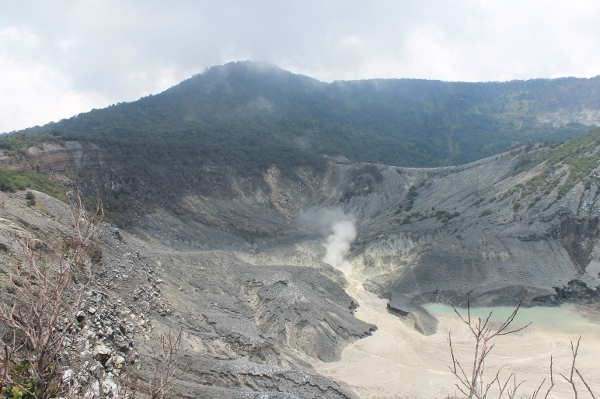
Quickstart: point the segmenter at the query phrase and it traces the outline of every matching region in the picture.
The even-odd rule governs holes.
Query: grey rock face
[[[191,366],[177,392],[184,397],[351,398],[352,394],[334,382],[310,371],[311,362],[336,360],[346,344],[369,334],[375,327],[353,317],[355,304],[342,288],[345,279],[339,271],[323,263],[325,243],[334,220],[324,215],[343,215],[356,221],[357,236],[346,259],[352,264],[353,276],[363,281],[366,288],[390,300],[389,311],[412,320],[416,328],[425,334],[435,331],[437,321],[420,306],[428,302],[451,302],[460,306],[468,292],[473,305],[514,304],[526,288],[526,304],[552,305],[570,300],[584,302],[596,296],[600,270],[600,248],[598,244],[599,201],[596,183],[578,184],[559,198],[556,189],[536,199],[518,187],[540,172],[539,168],[516,174],[514,168],[523,152],[516,151],[458,167],[423,169],[376,166],[384,179],[377,181],[367,173],[356,178],[363,165],[331,164],[323,176],[299,169],[294,177],[286,177],[273,168],[251,183],[228,169],[209,171],[232,195],[201,196],[192,193],[180,201],[197,218],[180,218],[160,208],[140,218],[135,228],[120,230],[106,224],[100,228],[95,244],[102,250],[95,263],[96,282],[80,313],[67,349],[73,359],[80,359],[96,366],[90,396],[102,395],[120,375],[139,374],[142,384],[151,379],[149,364],[161,354],[154,349],[159,335],[182,330],[183,355],[177,367]],[[19,247],[12,241],[13,233],[30,234],[49,248],[59,248],[60,238],[70,234],[66,205],[37,192],[36,198],[47,214],[30,209],[13,194],[0,193],[0,259],[5,266],[18,257]],[[68,164],[68,156],[61,156],[61,162]]]
[[[241,398],[280,398],[284,399],[301,398],[328,398],[355,398],[355,396],[327,378],[306,370],[298,370],[261,365],[241,359],[232,361],[225,361],[208,358],[204,358],[199,361],[195,362],[181,388],[181,394],[186,397],[220,398],[224,397]]]
[[[317,269],[324,254],[323,242],[331,230],[316,223],[308,228],[301,215],[308,210],[335,207],[355,218],[358,236],[352,246],[349,258],[356,276],[365,280],[365,287],[390,300],[390,309],[414,315],[416,326],[426,333],[434,330],[435,322],[419,305],[429,302],[449,302],[464,306],[467,292],[474,306],[511,305],[517,302],[523,291],[527,290],[526,305],[553,303],[536,299],[556,294],[554,287],[561,287],[576,277],[592,287],[598,286],[599,263],[597,187],[593,184],[587,188],[579,184],[559,199],[556,188],[542,197],[520,194],[518,187],[540,172],[539,167],[515,175],[515,166],[523,155],[522,149],[458,167],[426,169],[378,166],[384,181],[373,185],[372,190],[356,193],[349,198],[344,194],[352,186],[352,174],[361,165],[333,165],[322,179],[288,181],[276,173],[270,175],[269,186],[280,194],[269,201],[286,198],[264,214],[258,209],[266,204],[255,202],[259,196],[248,193],[233,200],[211,199],[211,206],[219,211],[211,215],[225,218],[234,203],[236,215],[257,225],[268,226],[275,234],[240,243],[240,234],[219,229],[220,238],[214,247],[233,246],[237,257],[255,264],[305,265]],[[283,282],[277,286],[262,288],[261,298],[268,298],[285,288]],[[412,186],[417,193],[408,209],[407,195]],[[285,223],[276,217],[277,212],[286,219]],[[186,223],[177,228],[183,234]],[[241,204],[245,204],[247,211],[241,211]]]
[[[310,371],[309,359],[335,360],[347,343],[369,334],[375,327],[354,318],[353,311],[356,305],[340,286],[313,269],[304,267],[251,265],[224,251],[179,251],[103,224],[97,231],[94,248],[102,254],[94,265],[95,283],[87,294],[83,308],[76,316],[76,323],[65,341],[65,361],[70,367],[65,378],[83,378],[86,382],[75,385],[76,395],[101,398],[114,396],[119,377],[139,375],[141,387],[148,383],[152,375],[151,364],[162,355],[156,341],[160,335],[184,329],[179,368],[189,361],[192,366],[178,392],[185,397],[250,397],[297,398],[350,398],[354,396],[330,380]],[[61,240],[71,234],[67,205],[36,191],[36,200],[48,213],[37,212],[26,206],[19,196],[0,192],[0,239],[7,247],[0,255],[6,266],[20,257],[20,249],[13,236],[33,236],[49,251],[60,248]],[[4,287],[8,270],[3,268],[0,282]]]
[[[264,181],[250,184],[229,171],[223,171],[220,180],[228,182],[235,193],[232,197],[188,197],[185,204],[211,223],[181,220],[160,211],[142,220],[139,234],[150,234],[154,242],[165,243],[185,251],[198,246],[206,250],[219,249],[253,265],[309,266],[342,284],[344,279],[322,263],[324,252],[323,242],[332,230],[316,221],[308,225],[302,216],[312,210],[336,208],[355,219],[358,234],[349,256],[355,275],[365,281],[365,287],[390,300],[390,309],[421,315],[415,320],[431,320],[418,306],[426,302],[437,301],[463,304],[468,292],[473,305],[507,305],[516,303],[523,290],[527,290],[526,305],[543,302],[534,299],[555,294],[554,287],[561,287],[574,278],[580,279],[593,288],[599,285],[598,206],[596,185],[577,185],[559,199],[556,189],[540,197],[522,194],[518,187],[542,171],[540,166],[515,175],[515,166],[526,153],[521,149],[461,166],[441,168],[402,168],[378,165],[383,181],[373,182],[368,190],[360,190],[353,175],[364,165],[332,164],[323,176],[316,176],[298,169],[296,178],[285,177],[273,169],[263,176]],[[263,287],[259,298],[269,298],[284,286]],[[407,196],[412,187],[416,194],[409,206]],[[428,330],[436,323],[424,321],[420,328]],[[366,174],[357,181],[366,181],[371,178]],[[274,315],[266,310],[267,320]],[[350,187],[357,191],[348,195]]]
[[[403,170],[403,178],[420,187],[412,212],[419,212],[421,217],[413,218],[409,223],[384,229],[377,234],[381,239],[363,241],[352,251],[356,256],[354,264],[368,279],[365,287],[391,299],[390,308],[427,317],[419,308],[420,304],[431,302],[451,302],[459,306],[464,304],[468,292],[473,306],[515,305],[524,290],[528,290],[525,305],[542,304],[536,298],[555,294],[554,287],[561,287],[574,278],[581,279],[594,288],[599,284],[597,265],[598,243],[598,229],[597,190],[594,184],[586,189],[580,183],[559,200],[555,191],[542,198],[524,197],[519,199],[518,192],[511,194],[511,189],[529,178],[536,170],[516,175],[512,174],[515,157],[506,155],[480,161],[478,165],[432,170]],[[447,221],[437,219],[432,216],[439,210],[460,214]],[[514,206],[517,201],[526,204],[520,207]]]

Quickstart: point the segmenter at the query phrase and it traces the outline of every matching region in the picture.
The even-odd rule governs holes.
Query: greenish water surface
[[[600,324],[582,316],[579,312],[575,311],[573,306],[569,305],[557,307],[543,307],[521,308],[511,326],[518,328],[530,322],[532,323],[529,328],[541,329],[574,334],[596,334],[600,338]],[[513,311],[515,307],[484,307],[484,308],[471,308],[471,318],[486,318],[491,311],[492,313],[492,320],[496,323],[504,321]],[[440,316],[455,315],[454,311],[451,306],[440,304],[428,304],[423,307],[435,316]],[[466,309],[457,308],[458,312],[466,318],[467,314]]]

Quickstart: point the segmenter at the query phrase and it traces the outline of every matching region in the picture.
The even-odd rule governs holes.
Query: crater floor
[[[346,290],[359,305],[355,315],[363,321],[377,325],[378,329],[371,336],[358,340],[345,348],[339,361],[330,363],[314,362],[315,370],[339,383],[347,385],[362,399],[402,398],[441,398],[460,393],[454,385],[457,381],[450,371],[451,361],[447,334],[451,332],[457,356],[465,365],[471,363],[474,343],[470,332],[457,316],[447,312],[435,314],[439,322],[436,334],[425,336],[414,330],[412,318],[398,318],[387,311],[387,301],[364,289],[361,283],[354,280]],[[582,317],[573,306],[557,308],[535,308],[521,309],[517,327],[533,319],[532,325],[521,332],[498,338],[486,365],[489,380],[497,370],[501,370],[501,377],[505,379],[514,372],[518,381],[525,381],[518,392],[529,395],[546,379],[543,391],[548,388],[550,356],[553,356],[555,383],[550,398],[563,398],[572,397],[572,389],[558,374],[568,375],[572,358],[570,341],[576,342],[580,333],[582,338],[577,363],[577,367],[592,387],[600,387],[600,376],[596,372],[598,355],[600,351],[600,324]],[[586,388],[580,383],[577,389],[582,393]]]

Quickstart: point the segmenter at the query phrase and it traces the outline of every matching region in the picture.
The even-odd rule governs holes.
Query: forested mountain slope
[[[327,84],[305,76],[296,75],[271,65],[253,62],[237,62],[211,68],[159,94],[93,111],[41,127],[31,128],[26,132],[49,132],[53,130],[89,135],[100,144],[124,154],[162,155],[196,159],[198,163],[238,166],[242,169],[265,168],[274,163],[283,169],[315,162],[322,154],[342,155],[353,161],[375,162],[403,166],[440,166],[460,164],[498,153],[518,143],[562,140],[588,130],[586,126],[600,123],[600,78],[584,79],[567,78],[563,79],[476,83],[446,82],[411,79],[381,79],[357,81],[337,81]]]

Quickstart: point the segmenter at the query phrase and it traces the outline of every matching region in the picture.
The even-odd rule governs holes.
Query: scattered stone
[[[84,396],[84,399],[93,399],[100,398],[100,382],[96,380],[90,383],[86,392]]]
[[[102,391],[103,394],[108,396],[110,398],[116,398],[118,395],[118,386],[110,376],[107,376],[102,383],[101,387]]]
[[[110,356],[112,354],[112,350],[106,346],[102,344],[97,344],[94,348],[92,352],[94,358],[100,360],[102,359],[107,360]]]

